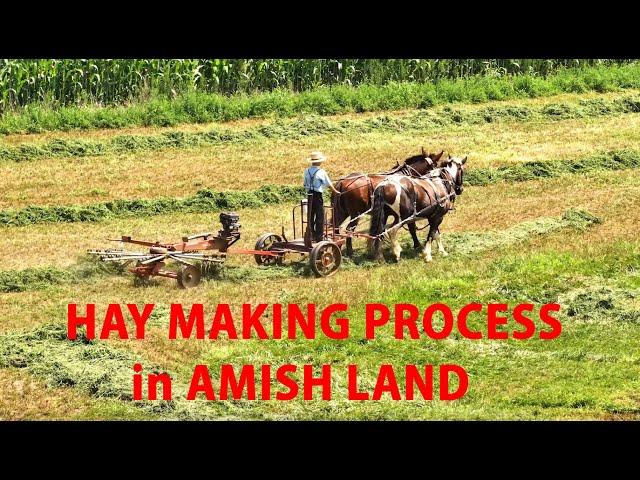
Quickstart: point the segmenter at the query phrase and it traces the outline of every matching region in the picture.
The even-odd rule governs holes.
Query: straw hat
[[[307,158],[307,161],[311,163],[317,163],[324,162],[326,159],[322,152],[316,151],[311,153],[311,156]]]

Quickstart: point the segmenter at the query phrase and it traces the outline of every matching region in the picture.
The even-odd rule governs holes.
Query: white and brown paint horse
[[[432,261],[431,245],[434,239],[438,245],[439,251],[443,256],[447,255],[440,237],[439,227],[446,213],[453,208],[456,196],[461,195],[463,191],[463,177],[467,156],[461,159],[449,156],[448,160],[441,163],[438,168],[424,176],[416,178],[403,175],[391,175],[379,183],[374,191],[370,235],[377,238],[371,242],[373,257],[381,260],[381,238],[385,232],[391,241],[392,249],[396,260],[400,260],[401,247],[397,237],[400,227],[405,223],[414,224],[416,220],[425,219],[429,221],[429,230],[422,254],[426,262]],[[387,231],[386,224],[389,216],[395,218],[391,226]]]
[[[372,195],[377,185],[390,175],[403,175],[419,177],[426,174],[437,166],[444,152],[436,153],[427,153],[423,147],[420,154],[407,158],[402,164],[398,164],[389,171],[376,174],[352,173],[342,178],[335,183],[336,189],[342,193],[338,195],[332,192],[331,201],[336,227],[340,227],[349,218],[350,220],[346,228],[348,232],[355,230],[361,217],[372,208]],[[414,248],[422,248],[413,224],[408,227],[414,241]],[[346,240],[346,255],[351,256],[353,252],[352,247],[352,240],[349,236]]]

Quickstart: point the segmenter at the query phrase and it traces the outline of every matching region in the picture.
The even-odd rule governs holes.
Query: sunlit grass
[[[559,216],[569,207],[582,208],[602,217],[612,225],[610,234],[616,236],[631,235],[634,227],[628,203],[640,197],[640,171],[630,170],[623,173],[599,172],[585,176],[577,175],[511,184],[499,184],[482,187],[467,187],[456,203],[456,211],[446,215],[442,228],[442,232],[479,231],[489,228],[503,229],[515,223],[543,216]],[[135,238],[166,241],[179,240],[182,236],[206,231],[215,232],[220,228],[217,214],[192,214],[159,215],[149,218],[124,218],[95,223],[72,223],[42,224],[2,229],[11,241],[0,243],[1,271],[48,265],[66,266],[75,263],[87,249],[112,247],[118,244],[106,242],[106,238],[119,238],[123,235],[131,235]],[[239,247],[252,248],[259,235],[268,231],[280,233],[282,225],[289,236],[291,229],[291,212],[294,203],[255,209],[238,210],[242,225]],[[251,265],[255,262],[248,256],[233,256],[228,262],[233,265]],[[368,223],[365,218],[359,229],[367,229]],[[356,240],[357,245],[365,243]]]
[[[221,276],[210,278],[194,289],[178,290],[173,280],[157,278],[145,286],[135,286],[130,275],[106,275],[31,291],[0,294],[0,335],[65,322],[67,303],[96,303],[99,317],[109,303],[154,303],[158,312],[145,341],[105,341],[106,347],[134,355],[175,373],[177,381],[186,382],[195,363],[207,363],[215,377],[220,364],[332,363],[336,372],[333,401],[254,402],[242,401],[190,407],[210,418],[308,419],[640,419],[640,361],[638,357],[640,296],[640,170],[633,169],[467,188],[441,226],[446,247],[447,235],[468,232],[502,231],[537,218],[558,217],[571,208],[582,208],[600,217],[603,221],[584,230],[562,227],[465,255],[452,253],[444,259],[435,252],[433,262],[426,265],[412,249],[408,233],[402,232],[403,257],[400,263],[375,264],[364,259],[364,242],[357,242],[357,265],[347,261],[335,276],[318,280],[304,273],[304,263],[277,271],[257,268],[251,256],[230,256]],[[330,155],[329,171],[334,177],[351,170],[387,168],[389,161],[419,151],[420,145],[469,154],[474,166],[494,166],[530,160],[564,159],[610,149],[640,148],[638,115],[535,123],[508,122],[450,129],[422,139],[405,133],[322,138],[295,142],[283,141],[156,154],[84,159],[80,161],[45,160],[27,164],[0,167],[1,208],[30,204],[94,202],[117,196],[154,198],[159,193],[184,196],[202,187],[247,189],[272,181],[297,185],[308,150],[321,148]],[[469,341],[456,336],[444,341],[395,341],[386,326],[375,341],[362,342],[365,303],[414,303],[420,307],[443,301],[455,308],[473,301],[514,304],[559,301],[562,306],[563,335],[552,341]],[[208,321],[217,303],[230,303],[235,314],[243,303],[348,304],[353,332],[348,341],[208,340],[167,340],[166,307],[172,303],[204,303]],[[134,238],[173,240],[188,234],[219,230],[217,214],[192,214],[115,219],[97,223],[42,224],[0,229],[0,269],[16,271],[29,267],[51,266],[65,268],[83,261],[85,249],[115,246],[104,239],[131,234]],[[92,397],[78,388],[44,386],[44,362],[27,373],[21,369],[0,369],[0,418],[125,419],[150,418],[146,412],[125,401]],[[345,398],[345,369],[350,362],[360,366],[362,386],[372,387],[379,364],[460,363],[470,374],[470,391],[464,399],[453,403],[416,401],[349,402]],[[291,204],[239,210],[243,227],[239,247],[251,248],[261,232],[289,230]],[[237,165],[255,168],[251,174],[239,172]],[[481,331],[483,321],[478,317],[472,322]]]
[[[355,135],[326,135],[299,140],[256,141],[245,144],[80,158],[39,159],[31,162],[0,164],[0,208],[20,207],[32,205],[91,203],[123,198],[149,199],[159,196],[187,196],[205,187],[217,190],[240,190],[255,189],[266,183],[299,184],[306,164],[304,160],[311,150],[321,149],[330,157],[326,167],[333,179],[354,171],[375,172],[388,169],[409,156],[418,154],[422,145],[428,150],[444,150],[455,155],[469,155],[469,168],[506,165],[516,162],[573,158],[613,149],[636,148],[640,145],[640,116],[632,113],[609,117],[543,122],[507,122],[449,127],[420,136],[413,132],[389,133],[374,132]]]
[[[353,332],[349,341],[227,341],[169,341],[166,337],[166,319],[156,322],[145,341],[109,341],[109,347],[125,349],[173,372],[178,381],[187,382],[193,365],[205,362],[213,368],[222,363],[333,363],[336,373],[336,400],[327,403],[295,401],[285,406],[276,402],[242,402],[238,405],[212,406],[211,414],[231,411],[242,417],[257,418],[564,418],[592,418],[637,415],[632,393],[637,386],[637,359],[632,349],[640,333],[633,323],[606,323],[607,336],[600,336],[606,316],[586,325],[564,315],[564,334],[554,342],[474,342],[456,338],[446,341],[395,341],[389,338],[389,329],[385,327],[378,340],[364,344],[358,343],[363,321],[362,307],[368,302],[398,303],[407,301],[422,307],[433,301],[443,301],[455,308],[473,299],[480,302],[501,301],[516,303],[519,291],[530,299],[536,289],[553,297],[599,282],[619,288],[629,276],[627,265],[639,258],[628,242],[594,243],[592,233],[606,224],[582,232],[562,231],[499,251],[484,251],[471,262],[461,257],[437,258],[427,267],[418,258],[367,270],[353,270],[328,279],[274,280],[270,282],[208,282],[195,289],[179,292],[160,280],[147,288],[132,288],[131,283],[121,278],[54,288],[44,293],[5,295],[11,310],[3,309],[2,316],[11,321],[2,328],[25,330],[63,319],[67,302],[94,301],[100,313],[108,303],[205,304],[208,319],[217,303],[230,303],[237,313],[240,303],[315,303],[320,306],[336,302],[348,303]],[[450,404],[439,402],[397,402],[386,401],[365,404],[344,401],[344,363],[357,363],[361,368],[363,386],[372,385],[377,365],[392,360],[393,364],[457,362],[466,367],[471,375],[471,390],[464,400]],[[555,242],[566,240],[568,232],[572,243],[560,262],[554,262]],[[32,300],[41,306],[27,321],[11,316],[27,309]],[[563,281],[551,286],[547,281],[559,276]],[[634,304],[614,304],[623,312]],[[131,417],[122,411],[115,413],[112,418]],[[513,288],[508,292],[501,288],[502,281]],[[482,328],[478,317],[471,328]],[[572,374],[579,367],[584,376]]]

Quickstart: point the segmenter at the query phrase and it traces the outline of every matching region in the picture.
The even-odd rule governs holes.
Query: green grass
[[[104,263],[95,261],[84,261],[67,268],[63,268],[51,266],[38,268],[29,268],[16,271],[0,271],[0,293],[22,292],[24,291],[45,289],[55,285],[83,282],[89,279],[94,279],[101,276],[110,275],[124,272],[124,268],[115,263]]]
[[[579,229],[584,229],[591,225],[601,223],[601,219],[585,211],[573,209],[568,209],[561,218],[549,217],[543,217],[522,223],[503,231],[494,231],[451,233],[446,235],[448,249],[455,255],[469,255],[490,249],[503,248],[525,240],[533,236],[547,234],[562,228],[571,227]]]
[[[581,411],[600,412],[597,416],[612,414],[640,415],[640,406],[633,393],[638,387],[639,359],[634,345],[640,338],[637,308],[630,302],[640,294],[638,288],[631,290],[622,286],[633,275],[627,268],[638,261],[637,246],[626,243],[617,247],[618,261],[613,269],[610,261],[613,254],[590,257],[573,254],[559,255],[555,252],[506,251],[506,255],[491,262],[485,272],[479,272],[477,268],[462,266],[451,273],[430,278],[418,272],[411,273],[387,294],[370,300],[389,305],[396,303],[413,303],[422,307],[434,302],[447,303],[453,310],[473,300],[481,303],[502,302],[512,305],[522,302],[560,302],[563,333],[555,341],[543,342],[538,340],[493,342],[486,341],[470,342],[456,336],[448,345],[432,342],[397,342],[392,347],[391,328],[387,333],[395,364],[447,361],[464,365],[470,376],[470,392],[456,407],[458,415],[439,411],[434,416],[460,418],[579,418]],[[472,329],[486,332],[486,323],[476,319],[471,325]],[[506,261],[512,265],[512,271],[504,268]],[[371,364],[379,362],[385,357],[380,355]]]
[[[495,168],[483,168],[471,169],[465,173],[464,183],[470,185],[487,185],[499,182],[520,182],[544,178],[551,178],[569,174],[583,174],[600,171],[616,171],[640,167],[640,151],[628,150],[615,151],[585,156],[574,160],[529,161],[507,166]]]
[[[545,235],[563,228],[584,229],[593,224],[600,223],[600,219],[582,210],[569,209],[560,218],[544,217],[531,221],[521,223],[503,231],[495,231],[450,233],[443,236],[446,240],[448,250],[455,255],[470,255],[497,248],[503,248],[539,235]],[[19,292],[44,289],[57,285],[81,282],[111,274],[123,274],[126,270],[114,262],[103,263],[91,257],[67,268],[53,266],[15,270],[0,271],[0,293]],[[210,269],[204,272],[204,278],[219,282],[245,283],[250,281],[311,276],[311,270],[306,261],[289,263],[284,266],[267,267],[226,265]],[[357,268],[369,268],[381,266],[376,262],[370,260],[366,254],[361,253],[352,260],[345,259],[345,264],[342,269],[347,271]]]
[[[36,104],[25,107],[14,113],[6,113],[0,119],[0,134],[99,128],[120,128],[130,126],[170,126],[185,123],[202,123],[274,116],[283,117],[312,113],[320,115],[431,107],[435,105],[458,102],[479,103],[494,100],[537,97],[571,92],[578,93],[590,91],[603,92],[640,87],[640,64],[634,63],[618,66],[614,65],[563,70],[546,77],[527,75],[496,77],[475,77],[424,83],[390,83],[383,85],[373,85],[321,87],[300,93],[279,89],[272,92],[229,96],[196,92],[172,98],[153,98],[143,103],[136,103],[126,106],[102,107],[63,107],[54,109]]]
[[[113,218],[133,216],[149,216],[170,213],[208,212],[244,208],[256,208],[271,204],[277,204],[296,200],[304,195],[303,188],[283,185],[266,185],[254,191],[236,191],[218,192],[206,189],[201,190],[191,197],[169,198],[158,198],[151,200],[118,200],[86,205],[59,206],[43,207],[34,206],[18,210],[8,210],[0,212],[0,225],[11,226],[21,226],[38,223],[71,222],[93,222]]]
[[[167,371],[164,367],[114,344],[88,340],[81,335],[76,342],[67,341],[65,324],[47,324],[31,331],[10,333],[0,337],[0,367],[22,369],[53,387],[71,387],[102,401],[136,407],[140,412],[167,419],[425,419],[499,419],[600,418],[610,416],[640,417],[640,405],[635,395],[639,386],[640,361],[635,347],[640,339],[640,321],[636,304],[640,292],[636,274],[629,266],[638,263],[639,254],[636,243],[622,242],[598,246],[591,252],[559,252],[544,246],[532,249],[520,242],[509,246],[489,235],[482,249],[473,252],[474,262],[466,255],[448,258],[429,276],[421,269],[408,269],[367,301],[387,304],[412,303],[421,308],[436,302],[445,302],[454,310],[469,302],[504,302],[510,305],[524,301],[557,301],[563,306],[559,315],[564,331],[556,340],[497,341],[464,339],[455,332],[448,340],[394,340],[392,324],[379,329],[376,339],[368,341],[363,339],[364,323],[362,308],[350,305],[351,335],[345,342],[319,338],[313,341],[301,340],[216,342],[187,364],[170,371],[174,384],[174,401],[131,402],[132,363],[141,362],[147,372]],[[239,400],[226,402],[184,401],[184,394],[193,364],[206,363],[215,378],[222,364],[333,364],[333,400],[277,402]],[[360,388],[373,389],[377,367],[385,362],[396,365],[457,363],[464,367],[470,375],[469,393],[458,402],[395,401],[385,398],[378,402],[346,402],[345,364],[354,363],[359,366]],[[158,329],[153,335],[166,335],[167,306],[160,304],[149,324]],[[595,219],[574,211],[555,221],[583,227]],[[505,293],[496,282],[496,271],[518,288],[518,297]],[[470,328],[486,334],[486,319],[479,315],[470,317]],[[135,418],[138,414],[123,408],[114,410],[113,418]],[[513,238],[512,233],[526,228],[518,224],[505,232],[504,238]],[[374,282],[384,281],[383,274],[371,276]],[[529,221],[534,237],[540,228]],[[488,254],[497,248],[503,252],[498,256]],[[551,278],[563,279],[555,284],[548,284]],[[507,330],[518,328],[511,321]]]
[[[285,121],[280,120],[268,125],[262,125],[241,129],[217,128],[204,132],[194,133],[175,131],[154,135],[118,135],[105,140],[53,139],[41,144],[23,143],[14,147],[0,145],[0,160],[21,162],[44,158],[75,158],[162,150],[170,148],[187,148],[244,143],[268,139],[285,139],[289,141],[328,134],[351,135],[373,132],[392,132],[413,131],[423,133],[436,128],[458,125],[474,125],[504,120],[525,121],[548,120],[561,120],[640,112],[640,96],[634,94],[612,99],[588,99],[577,102],[554,103],[540,106],[512,105],[489,106],[471,111],[446,107],[435,115],[421,111],[400,117],[379,116],[362,120],[327,120],[317,116]]]
[[[121,217],[136,216],[148,216],[171,213],[208,212],[216,212],[221,210],[263,206],[293,201],[301,197],[304,193],[302,187],[280,185],[266,185],[254,191],[238,191],[218,192],[207,189],[201,190],[191,197],[159,198],[151,200],[120,200],[82,205],[58,206],[31,206],[20,209],[12,209],[0,211],[0,226],[21,226],[40,223],[73,222],[92,222]],[[543,178],[558,177],[564,175],[603,171],[614,171],[640,167],[640,151],[630,150],[622,150],[583,157],[573,160],[558,160],[525,162],[505,167],[471,169],[465,175],[465,185],[477,186],[501,182],[519,182]]]
[[[97,239],[122,230],[163,237],[211,226],[210,211],[235,208],[273,206],[243,213],[251,239],[278,219],[288,224],[289,205],[300,197],[300,188],[271,186],[253,192],[175,191],[162,198],[59,207],[45,206],[59,185],[53,180],[26,197],[37,206],[0,212],[0,225],[42,225],[4,230],[11,270],[0,271],[0,367],[4,373],[0,416],[12,418],[55,417],[90,419],[204,419],[389,420],[412,419],[640,419],[640,245],[638,241],[637,176],[640,154],[632,140],[613,135],[610,121],[635,121],[636,114],[604,119],[618,108],[637,108],[603,98],[569,102],[548,100],[512,106],[441,107],[446,121],[470,123],[461,133],[453,126],[447,134],[486,138],[488,130],[504,130],[504,136],[487,138],[482,167],[466,171],[465,184],[494,186],[468,189],[442,233],[449,254],[426,265],[405,238],[403,258],[398,264],[372,262],[358,248],[356,259],[344,263],[336,277],[313,279],[304,260],[273,269],[256,267],[251,257],[235,258],[195,289],[177,290],[173,281],[160,278],[144,288],[135,287],[129,275],[114,265],[81,258],[69,267],[64,266]],[[376,340],[364,339],[364,303],[412,303],[421,308],[440,301],[455,310],[470,302],[515,304],[559,302],[563,333],[554,340],[467,341],[455,331],[447,340],[394,340],[392,324],[379,329]],[[347,341],[316,340],[168,341],[166,333],[170,303],[204,303],[208,318],[216,303],[229,303],[235,315],[244,303],[312,303],[322,306],[334,302],[348,303],[351,333]],[[332,364],[333,400],[186,402],[183,396],[194,364],[206,363],[216,380],[221,364]],[[396,365],[402,383],[402,365],[457,363],[470,375],[469,393],[457,402],[398,401],[352,402],[346,400],[346,364],[358,364],[361,388],[372,389],[380,364]],[[360,131],[377,132],[361,152],[372,156],[406,130],[412,138],[438,124],[425,120],[424,130],[412,130],[405,120],[423,121],[412,113],[346,121],[315,118],[265,125],[278,146],[324,131],[327,139],[343,142],[334,149],[343,153]],[[110,303],[156,303],[145,341],[67,341],[65,325],[66,304],[93,302],[101,312]],[[132,402],[131,397],[132,365],[139,360],[150,371],[169,371],[174,379],[174,402]],[[27,382],[37,381],[37,395],[9,394],[15,379]],[[131,149],[156,149],[154,136],[134,137]],[[551,140],[560,125],[553,118],[592,118],[571,125]],[[486,317],[473,314],[470,328],[486,333]],[[65,257],[48,245],[58,237],[68,242]],[[506,167],[498,167],[492,154],[518,157]],[[567,76],[565,88],[580,91],[586,85]],[[8,170],[40,168],[36,165],[4,163]],[[194,137],[177,135],[176,146],[189,146]],[[434,129],[429,142],[441,143],[443,132]],[[262,140],[259,127],[239,128]],[[577,145],[570,153],[559,147],[563,140]],[[516,145],[511,140],[524,131],[531,135]],[[102,141],[112,135],[95,132],[89,138]],[[96,225],[81,223],[115,218],[115,222]],[[66,161],[55,160],[53,168],[66,168]],[[436,118],[435,111],[420,111],[428,119]],[[603,139],[612,139],[621,145],[602,145]],[[475,90],[475,101],[485,101],[480,90]],[[520,329],[510,319],[506,330]],[[58,201],[71,202],[64,191]],[[78,143],[78,158],[87,144]],[[191,149],[174,153],[191,156]],[[294,178],[272,182],[295,183]],[[554,180],[512,183],[547,178]],[[120,196],[134,198],[135,191]]]

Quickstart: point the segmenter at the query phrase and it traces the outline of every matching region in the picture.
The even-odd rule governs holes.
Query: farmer
[[[308,224],[311,230],[313,241],[317,242],[323,239],[324,216],[323,191],[328,185],[335,193],[340,194],[331,181],[325,170],[319,165],[327,159],[321,152],[311,152],[311,156],[306,160],[312,164],[304,171],[304,187],[307,193],[308,205]]]

